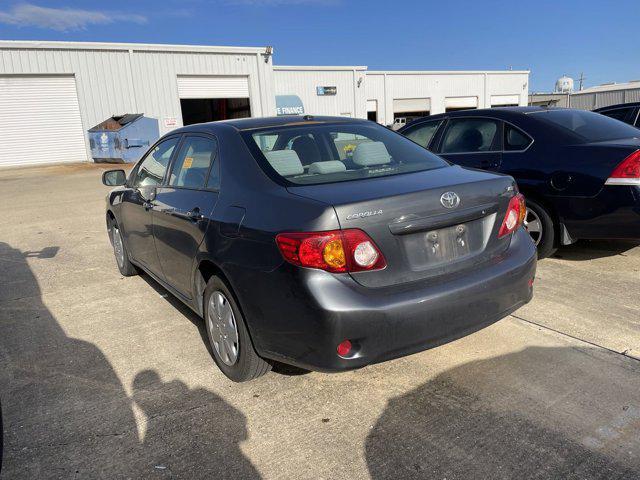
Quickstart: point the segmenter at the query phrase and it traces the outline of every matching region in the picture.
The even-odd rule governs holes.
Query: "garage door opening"
[[[249,98],[190,98],[188,99],[180,99],[181,111],[182,111],[183,125],[187,125],[229,119],[246,118],[251,116],[250,105]]]
[[[409,98],[405,99],[393,99],[393,108],[394,124],[402,124],[409,123],[415,119],[430,115],[430,111],[431,107],[430,98]]]
[[[451,112],[463,110],[478,109],[478,97],[446,97],[445,100],[445,112]]]

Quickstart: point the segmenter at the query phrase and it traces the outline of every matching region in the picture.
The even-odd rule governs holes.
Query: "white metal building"
[[[392,124],[396,118],[416,117],[459,109],[516,105],[527,106],[529,71],[369,71],[362,66],[328,67],[298,66],[274,66],[275,86],[276,95],[297,95],[303,103],[305,113],[347,116],[370,119],[382,124]],[[319,95],[317,91],[318,87],[335,87],[331,95]]]
[[[141,113],[158,120],[161,134],[186,124],[248,116],[266,116],[287,112],[367,118],[383,124],[392,123],[397,116],[411,117],[461,108],[476,108],[500,105],[527,105],[528,71],[370,72],[364,66],[330,67],[303,66],[299,67],[273,66],[270,47],[224,47],[70,42],[0,41],[0,166],[86,161],[91,156],[86,131],[114,114]],[[283,98],[295,100],[300,105],[278,108],[276,103]]]
[[[199,112],[189,99],[219,100],[235,109],[234,102],[254,116],[271,115],[275,109],[271,57],[265,48],[180,46],[166,45],[2,41],[0,48],[0,166],[47,163],[86,161],[89,155],[86,133],[88,129],[114,114],[141,113],[159,120],[161,134],[182,125],[184,108],[197,117]],[[202,108],[211,110],[211,101]]]
[[[634,102],[640,101],[640,80],[630,81],[632,82],[618,83],[613,83],[596,86],[573,92],[570,96],[570,107],[588,110],[618,104]]]

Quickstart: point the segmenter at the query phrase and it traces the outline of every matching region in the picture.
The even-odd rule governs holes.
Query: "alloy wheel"
[[[124,256],[124,247],[122,238],[118,228],[114,226],[113,229],[113,243],[114,251],[119,268],[123,268],[125,259]]]
[[[221,361],[227,365],[232,366],[237,362],[239,349],[238,340],[238,331],[235,317],[230,303],[226,296],[220,291],[216,291],[210,296],[208,305],[207,326],[212,345]]]
[[[524,225],[529,234],[537,247],[540,242],[543,235],[543,228],[541,220],[537,213],[531,209],[527,208],[525,217],[524,221]]]

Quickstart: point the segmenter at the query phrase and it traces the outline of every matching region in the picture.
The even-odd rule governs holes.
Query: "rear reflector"
[[[498,236],[500,238],[512,233],[523,224],[526,213],[526,208],[525,199],[522,194],[518,193],[510,199],[506,214],[499,231]]]
[[[337,347],[337,354],[343,357],[347,356],[350,352],[352,348],[352,343],[348,340],[344,340],[344,341],[340,343]]]
[[[357,229],[348,229],[319,232],[303,232],[281,233],[276,236],[276,242],[285,260],[295,265],[304,267],[320,269],[336,273],[366,271],[382,269],[386,267],[386,262],[382,254],[373,241],[364,231]]]
[[[622,161],[614,170],[605,183],[608,185],[625,185],[640,186],[640,150],[636,150]]]

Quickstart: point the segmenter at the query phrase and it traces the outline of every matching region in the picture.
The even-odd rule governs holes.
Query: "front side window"
[[[525,150],[530,144],[532,140],[529,136],[520,130],[508,124],[505,124],[504,151],[518,151]]]
[[[468,153],[492,151],[499,131],[499,122],[493,119],[473,118],[450,119],[443,141],[442,153]]]
[[[139,165],[133,182],[133,186],[140,187],[156,186],[162,183],[165,173],[173,152],[178,142],[178,137],[174,137],[161,142],[150,151]]]
[[[448,166],[445,161],[405,138],[377,124],[368,122],[351,124],[314,124],[303,126],[289,126],[258,131],[252,130],[241,133],[244,139],[259,164],[267,173],[274,174],[286,183],[299,184],[309,184],[330,183],[401,174],[433,169]],[[272,141],[274,134],[279,138]]]
[[[427,149],[430,143],[442,122],[442,120],[438,121],[426,122],[408,129],[407,131],[403,133],[406,137]]]
[[[601,114],[587,111],[568,109],[551,109],[537,111],[527,114],[532,118],[552,127],[561,129],[565,133],[567,133],[578,141],[587,142],[593,142],[629,138],[640,137],[640,133],[637,128],[613,119]]]
[[[216,162],[217,142],[213,138],[196,136],[188,136],[183,143],[174,163],[169,179],[169,186],[198,189],[202,189],[206,186],[213,187],[209,176],[210,166]],[[217,177],[217,165],[216,168],[212,168],[213,177]],[[214,183],[218,181],[215,178]]]

